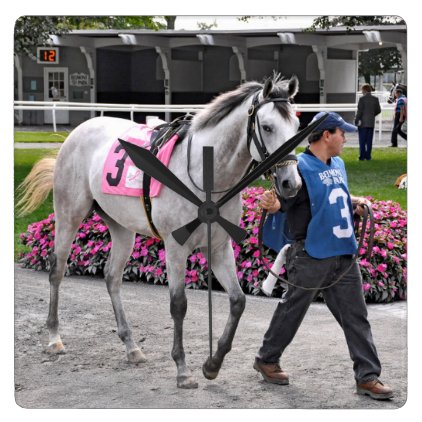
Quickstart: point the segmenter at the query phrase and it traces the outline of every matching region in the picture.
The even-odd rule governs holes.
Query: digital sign
[[[59,64],[59,49],[56,47],[49,47],[51,48],[43,47],[38,47],[37,50],[37,63],[48,64]]]

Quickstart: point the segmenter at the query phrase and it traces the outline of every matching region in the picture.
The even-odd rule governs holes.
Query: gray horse
[[[95,208],[108,226],[112,240],[112,249],[104,271],[107,288],[110,295],[117,323],[117,334],[125,344],[128,362],[141,363],[147,359],[133,339],[132,333],[126,318],[120,294],[123,270],[131,254],[136,233],[153,236],[140,198],[105,194],[101,191],[101,183],[103,166],[108,153],[116,139],[134,125],[132,121],[108,117],[97,117],[82,123],[67,138],[56,157],[43,159],[35,165],[23,184],[24,194],[20,203],[23,212],[29,212],[38,207],[52,188],[54,195],[55,227],[55,241],[54,252],[50,257],[50,300],[47,324],[49,332],[48,353],[64,353],[64,347],[59,333],[58,310],[59,287],[63,278],[70,249],[81,221]],[[298,92],[298,81],[296,76],[287,81],[275,75],[264,84],[249,81],[234,90],[220,95],[194,117],[189,131],[193,138],[190,155],[190,174],[196,185],[202,186],[202,154],[204,146],[213,146],[216,166],[214,191],[226,191],[239,181],[253,159],[261,161],[261,156],[255,143],[247,143],[247,123],[253,98],[264,102],[257,113],[258,118],[254,130],[270,154],[297,132],[299,122],[288,100]],[[160,195],[153,199],[152,220],[164,241],[170,298],[170,310],[174,325],[174,342],[171,354],[177,366],[177,386],[183,388],[195,388],[199,385],[185,362],[183,342],[183,322],[187,308],[184,280],[187,256],[196,248],[207,254],[206,225],[201,225],[183,246],[176,242],[171,233],[197,216],[197,207],[163,185]],[[238,283],[234,254],[229,236],[219,225],[212,225],[212,252],[213,272],[228,294],[230,303],[230,314],[214,355],[205,362],[202,373],[209,379],[214,379],[218,374],[225,356],[230,350],[237,326],[245,305],[245,297]],[[175,146],[168,168],[203,201],[205,196],[190,180],[187,169],[187,138]],[[280,168],[281,195],[294,196],[301,184],[296,165]],[[220,209],[221,216],[237,225],[242,213],[241,197],[239,193]],[[211,200],[216,201],[224,194],[214,193]],[[285,99],[275,103],[272,99]]]

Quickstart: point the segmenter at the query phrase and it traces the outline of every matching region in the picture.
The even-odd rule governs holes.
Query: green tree
[[[33,57],[32,51],[34,47],[47,45],[50,39],[50,35],[62,35],[76,29],[150,29],[154,30],[169,29],[174,29],[174,24],[177,16],[23,16],[18,18],[15,24],[14,50],[17,54],[22,53]]]
[[[371,76],[378,76],[394,69],[395,70],[402,67],[402,62],[400,52],[394,47],[378,48],[359,53],[359,76],[364,76],[365,82],[370,83]],[[356,26],[400,25],[405,24],[404,20],[398,16],[387,15],[389,16],[320,16],[315,19],[310,27],[304,30],[310,32],[320,29],[329,29],[334,27],[343,26],[350,32],[354,30]]]
[[[341,26],[345,26],[349,32],[350,31],[354,30],[356,26],[363,26],[386,25],[400,24],[401,25],[405,24],[404,20],[398,16],[387,15],[385,16],[320,16],[314,19],[313,23],[310,27],[305,29],[305,31],[314,31],[317,29],[329,29],[335,27]]]
[[[66,18],[69,25],[70,29],[128,29],[126,30],[135,29],[150,29],[155,30],[166,29],[166,25],[164,22],[164,17],[156,16],[78,16],[72,16]]]
[[[66,18],[62,17],[27,16],[18,18],[15,24],[14,43],[14,50],[16,54],[23,53],[32,56],[31,50],[33,47],[46,45],[51,34],[61,35],[69,31],[69,24]]]
[[[372,75],[376,76],[402,67],[402,62],[400,54],[396,47],[375,49],[359,53],[359,76],[363,76],[366,83],[370,83],[370,78]]]
[[[208,24],[205,22],[197,22],[197,25],[200,30],[209,30],[218,26],[216,20],[214,19],[213,23]]]

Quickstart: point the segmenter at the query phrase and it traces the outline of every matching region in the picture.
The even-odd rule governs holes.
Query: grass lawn
[[[360,161],[357,159],[358,153],[358,149],[346,148],[342,156],[345,162],[348,174],[349,188],[352,194],[356,196],[371,196],[376,200],[392,200],[399,203],[403,209],[407,209],[407,190],[398,189],[393,185],[398,177],[407,172],[407,149],[386,147],[373,149],[371,161]]]
[[[396,178],[407,171],[407,149],[377,148],[373,150],[373,159],[369,161],[358,161],[357,156],[358,150],[354,148],[345,148],[342,155],[348,172],[349,186],[351,193],[356,196],[371,196],[376,200],[392,200],[399,203],[403,209],[407,209],[407,191],[397,189],[394,185]],[[35,162],[52,151],[48,149],[15,149],[15,160],[14,164],[15,172],[15,191],[19,184],[29,172]],[[45,219],[53,210],[51,193],[48,200],[31,214],[24,217],[15,217],[15,256],[26,249],[19,243],[19,234],[26,231],[28,224]],[[268,186],[266,181],[255,181],[254,185]],[[52,136],[48,132],[46,136]],[[301,152],[303,148],[297,150]]]
[[[57,133],[51,132],[14,132],[14,142],[29,143],[61,143],[66,139],[70,132],[55,132]]]
[[[16,193],[16,189],[21,182],[30,171],[34,163],[43,157],[51,153],[52,149],[14,149],[14,188]],[[32,213],[23,217],[17,217],[15,213],[14,227],[15,247],[15,256],[21,252],[25,251],[26,247],[20,244],[19,239],[19,234],[26,231],[29,224],[46,218],[53,211],[52,195],[50,192],[48,199],[36,210]],[[16,202],[16,195],[15,197],[15,204]]]
[[[402,174],[407,173],[407,149],[401,148],[392,149],[387,147],[373,149],[371,161],[358,161],[358,148],[345,148],[341,156],[345,162],[348,178],[349,188],[352,195],[357,196],[370,196],[377,200],[392,200],[399,203],[403,209],[407,209],[407,190],[399,190],[394,185],[397,178]],[[266,187],[270,185],[267,182],[257,181],[253,183],[256,186],[260,185]],[[298,153],[303,151],[304,147],[296,149]]]

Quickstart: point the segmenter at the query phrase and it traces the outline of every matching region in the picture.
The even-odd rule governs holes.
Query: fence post
[[[56,121],[56,105],[57,104],[53,103],[52,115],[53,125],[53,131],[56,132],[57,132]]]

